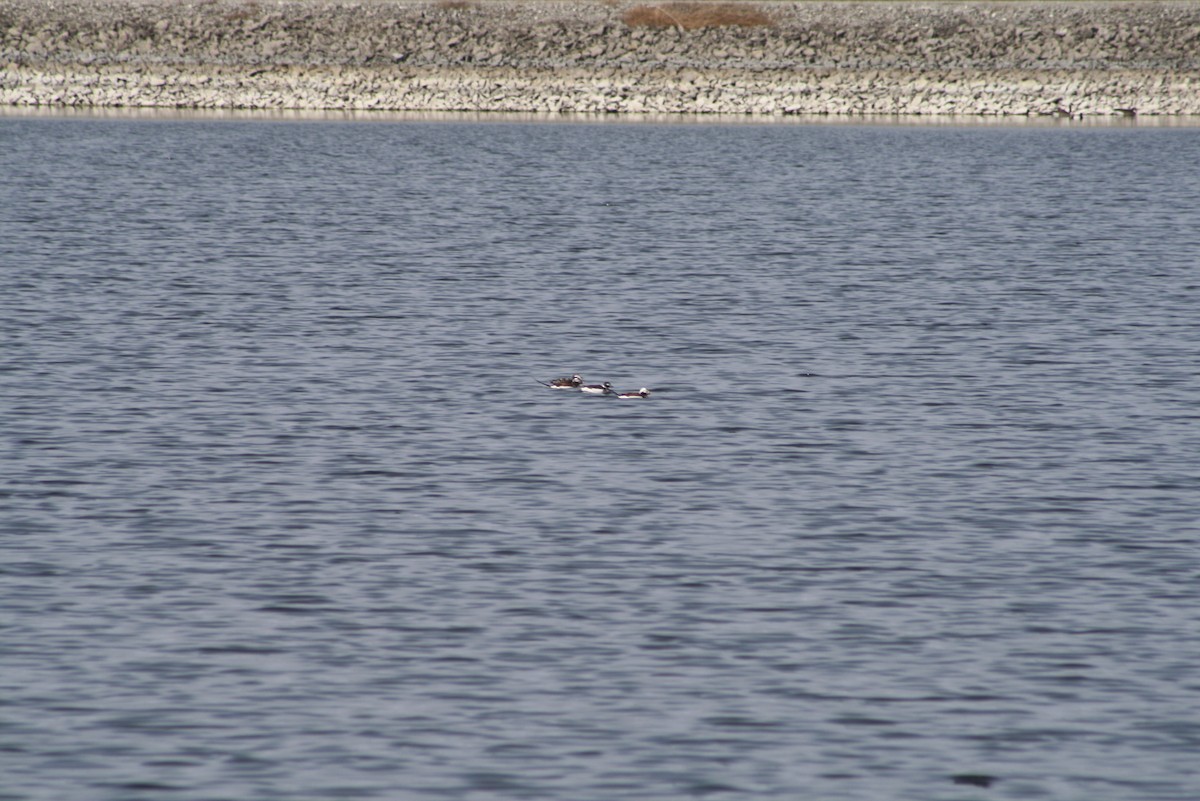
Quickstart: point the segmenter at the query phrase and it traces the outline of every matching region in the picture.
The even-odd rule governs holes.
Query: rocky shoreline
[[[0,0],[0,105],[77,107],[634,113],[990,115],[1200,115],[1200,4],[1187,2],[936,2],[780,2],[725,4],[718,9],[754,11],[757,19],[690,28],[684,15],[699,4],[482,0],[398,1],[268,0],[87,0]],[[646,10],[666,14],[667,24],[656,23]]]

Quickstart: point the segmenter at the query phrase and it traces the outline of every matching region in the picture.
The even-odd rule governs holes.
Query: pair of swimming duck
[[[650,391],[644,387],[637,391],[619,392],[615,391],[609,381],[602,384],[584,385],[582,375],[574,374],[569,377],[556,378],[547,383],[539,382],[553,389],[572,389],[588,394],[613,395],[619,398],[645,398],[650,395]]]

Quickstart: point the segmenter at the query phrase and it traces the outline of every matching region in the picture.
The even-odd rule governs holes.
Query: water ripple
[[[0,328],[3,663],[5,798],[38,801],[159,798],[932,799],[965,797],[1190,799],[1200,795],[1192,667],[1200,659],[1197,329],[1200,196],[1183,176],[1200,155],[1190,130],[1080,128],[329,123],[0,117]],[[654,394],[638,402],[546,390],[533,381],[572,372]]]

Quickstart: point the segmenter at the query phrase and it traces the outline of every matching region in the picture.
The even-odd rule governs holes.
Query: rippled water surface
[[[1197,799],[1200,791],[1200,237],[1200,129],[379,122],[0,117],[0,800],[77,801],[336,799],[862,799]],[[635,401],[547,390],[534,381],[573,373],[654,394]]]

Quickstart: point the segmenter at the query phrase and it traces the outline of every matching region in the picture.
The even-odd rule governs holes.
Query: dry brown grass
[[[685,30],[709,27],[773,27],[774,23],[766,13],[752,5],[736,3],[673,2],[654,6],[635,6],[625,12],[622,19],[630,27],[651,27],[658,28],[675,27]]]

